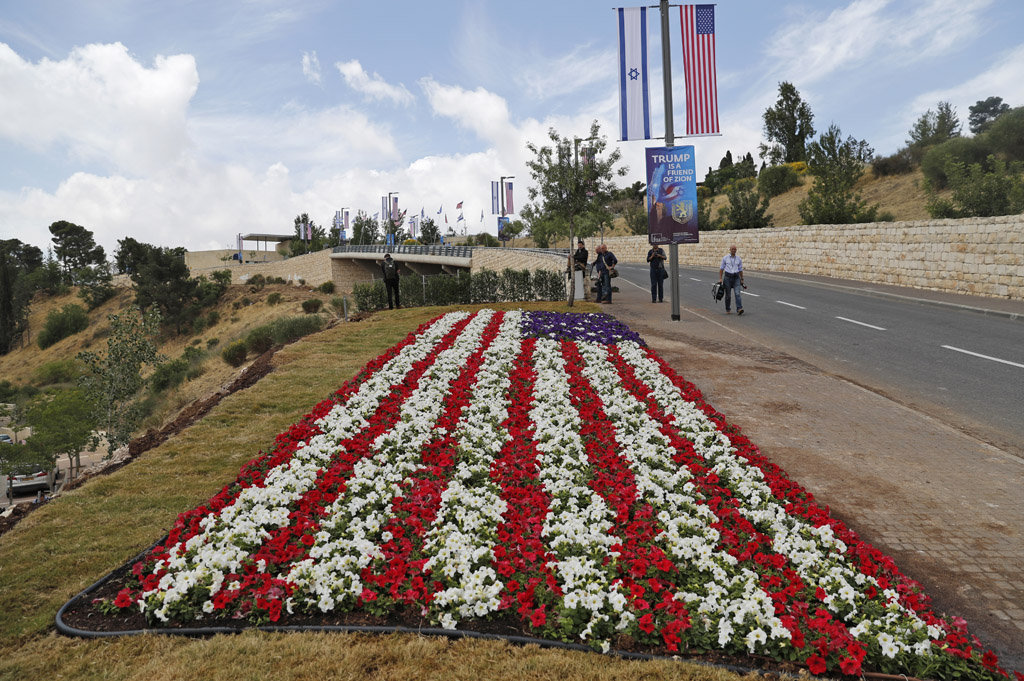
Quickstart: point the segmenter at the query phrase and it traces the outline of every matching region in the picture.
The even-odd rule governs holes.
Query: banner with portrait
[[[649,240],[650,244],[699,243],[694,146],[646,148],[646,154]]]

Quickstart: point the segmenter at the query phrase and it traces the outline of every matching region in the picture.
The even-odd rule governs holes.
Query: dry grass
[[[591,654],[513,646],[499,641],[457,640],[411,636],[376,636],[312,633],[282,635],[255,632],[202,639],[150,636],[85,641],[60,637],[53,632],[53,620],[61,604],[163,536],[177,514],[206,500],[233,479],[241,464],[272,446],[274,436],[303,415],[370,360],[424,322],[445,311],[441,308],[415,308],[382,313],[362,322],[337,325],[282,349],[274,358],[275,370],[253,387],[225,398],[205,419],[111,475],[97,478],[44,506],[0,538],[0,678],[147,679],[442,679],[514,678],[519,679],[726,679],[734,676],[723,671],[665,661],[639,663],[606,658]],[[564,304],[490,306],[568,310]],[[574,311],[596,311],[598,306],[581,302]]]

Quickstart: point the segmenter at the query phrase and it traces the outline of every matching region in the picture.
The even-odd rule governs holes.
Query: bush
[[[221,357],[225,362],[234,367],[241,366],[246,360],[247,352],[245,340],[237,340],[224,347],[221,353]]]
[[[343,297],[333,297],[330,302],[336,314],[340,316],[344,315],[345,301]]]
[[[307,314],[313,314],[317,312],[321,309],[323,302],[321,299],[315,298],[311,298],[302,302],[302,309]]]
[[[270,305],[275,305],[281,302],[282,298],[282,294],[278,292],[274,292],[267,295],[266,302]]]
[[[911,173],[914,167],[912,156],[909,148],[904,147],[891,156],[881,157],[877,157],[872,163],[872,173],[876,178]]]
[[[216,310],[210,310],[206,316],[206,324],[208,328],[216,325],[220,320],[220,313]]]
[[[425,287],[424,278],[418,275],[403,276],[399,282],[399,298],[403,307],[416,307],[424,305],[424,292]]]
[[[378,280],[364,284],[357,283],[353,287],[353,296],[357,309],[362,312],[368,312],[383,309],[386,305],[386,293],[384,284],[382,280]]]
[[[998,117],[985,136],[990,147],[994,153],[1011,161],[1024,161],[1024,107],[1017,107]]]
[[[534,301],[534,292],[531,280],[531,274],[528,269],[516,270],[505,268],[499,275],[499,290],[500,300],[510,302]]]
[[[157,366],[149,380],[151,390],[155,393],[161,392],[169,388],[175,387],[183,382],[186,374],[190,368],[189,361],[184,357],[167,361]]]
[[[563,273],[550,270],[535,270],[533,273],[533,285],[535,294],[539,299],[548,301],[567,300],[567,283],[565,275]]]
[[[453,276],[445,274],[428,277],[426,281],[424,295],[426,299],[426,304],[441,306],[461,304],[468,304],[470,300],[470,293],[471,275],[459,275]]]
[[[498,273],[485,269],[473,275],[472,274],[470,287],[471,291],[471,301],[474,303],[480,303],[493,302],[498,300],[500,283]]]
[[[89,319],[86,310],[77,304],[67,304],[59,311],[53,310],[47,314],[43,329],[38,333],[37,343],[41,349],[45,349],[64,339],[82,331],[88,327]]]
[[[934,196],[928,205],[929,212],[933,218],[945,218],[984,217],[1016,214],[1024,211],[1024,164],[1018,162],[1008,163],[990,156],[988,160],[989,171],[979,163],[969,165],[951,162],[947,165],[946,172],[952,192],[951,199],[942,199]]]
[[[219,344],[219,338],[213,337],[208,339],[206,343],[207,349],[211,349]]]
[[[326,281],[321,284],[318,289],[321,293],[328,294],[333,294],[335,290],[335,285],[333,281]]]
[[[309,315],[305,316],[296,316],[277,319],[269,325],[272,338],[276,344],[285,344],[315,332],[320,331],[323,326],[323,319],[317,315]]]
[[[263,274],[256,274],[248,278],[246,282],[249,286],[249,290],[254,293],[258,292],[266,286],[267,280]]]
[[[925,152],[921,162],[921,169],[926,179],[933,189],[944,189],[948,184],[947,165],[951,162],[969,165],[978,164],[988,165],[987,159],[990,153],[986,136],[967,138],[962,137],[954,138],[930,148]]]
[[[769,198],[780,195],[801,184],[800,178],[796,171],[788,164],[769,167],[761,171],[757,181],[758,189],[761,194]]]
[[[72,359],[65,359],[46,363],[36,369],[33,373],[34,381],[37,385],[42,386],[65,383],[74,383],[83,372],[82,366]]]
[[[265,325],[252,329],[245,338],[245,345],[248,351],[258,355],[262,354],[273,347],[275,343],[272,335],[270,325]]]

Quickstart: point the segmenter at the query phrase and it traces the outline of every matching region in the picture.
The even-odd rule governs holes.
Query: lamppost
[[[571,204],[569,214],[570,227],[567,262],[570,282],[568,303],[570,307],[574,305],[575,289],[575,268],[572,247],[575,238],[574,219],[577,206]],[[579,180],[579,142],[592,141],[597,138],[593,136],[587,138],[582,138],[574,137],[574,151],[573,180],[571,190],[574,195],[580,190],[577,184]],[[583,284],[586,285],[585,279]]]
[[[394,221],[394,216],[395,212],[392,201],[392,196],[397,196],[399,192],[389,192],[387,202],[387,217],[388,231],[392,236],[392,241],[394,241],[394,232],[395,228]],[[387,245],[388,232],[385,236],[385,241]]]
[[[505,180],[510,179],[515,179],[514,176],[501,176],[499,186],[500,203],[501,207],[501,216],[502,218],[506,217],[505,192]],[[505,240],[501,239],[501,244],[504,249],[505,246]]]

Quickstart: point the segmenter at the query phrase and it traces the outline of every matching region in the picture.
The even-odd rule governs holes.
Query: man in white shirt
[[[737,246],[731,245],[729,249],[730,253],[722,258],[720,269],[720,282],[725,290],[725,306],[727,314],[731,314],[730,305],[732,292],[735,291],[737,314],[742,315],[743,311],[740,288],[747,289],[743,277],[743,270],[742,259],[736,255]]]

